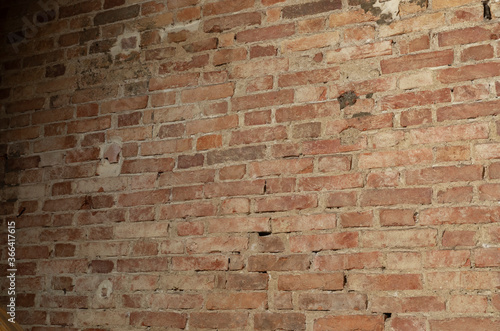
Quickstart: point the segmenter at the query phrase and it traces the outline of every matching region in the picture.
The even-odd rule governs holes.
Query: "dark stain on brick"
[[[320,1],[312,2],[308,3],[293,5],[284,7],[282,11],[283,18],[287,19],[290,18],[297,18],[303,16],[312,15],[325,12],[341,9],[342,8],[342,4],[341,0],[322,0]]]

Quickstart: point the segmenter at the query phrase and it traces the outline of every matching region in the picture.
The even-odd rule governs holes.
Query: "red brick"
[[[437,80],[445,84],[459,82],[464,81],[468,81],[483,78],[492,77],[500,75],[500,63],[492,62],[484,63],[468,65],[460,67],[455,68],[451,68],[439,70],[437,76]]]
[[[452,106],[442,107],[437,110],[437,117],[438,121],[453,120],[458,119],[473,118],[483,116],[495,115],[498,114],[498,101],[491,101],[489,102],[485,102],[469,104],[461,104]]]
[[[329,16],[329,24],[330,28],[356,23],[360,23],[374,21],[377,19],[371,12],[366,12],[361,9],[350,10],[346,12],[334,13]]]
[[[203,166],[204,160],[204,155],[200,154],[196,154],[194,155],[179,155],[177,164],[177,168],[180,169],[185,169],[193,167]]]
[[[262,77],[259,77],[252,80],[248,82],[246,92],[248,93],[262,91],[268,90],[272,89],[273,85],[273,77],[271,76],[266,76]],[[249,114],[245,114],[245,123],[248,123],[247,118]],[[263,123],[259,123],[262,124],[268,123],[271,121],[269,120]],[[249,124],[252,125],[256,125],[256,123],[254,124]],[[259,112],[262,113],[264,112]]]
[[[481,45],[479,46],[474,46],[464,49],[461,54],[461,62],[465,62],[473,60],[474,61],[478,61],[486,59],[493,58],[494,54],[493,46],[489,45]]]
[[[326,63],[343,63],[347,61],[369,58],[383,56],[392,54],[392,43],[389,39],[389,41],[385,41],[376,43],[357,46],[346,47],[326,52]]]
[[[417,149],[415,150],[389,151],[360,154],[358,162],[358,167],[362,169],[366,169],[386,167],[403,166],[407,166],[413,164],[424,164],[432,162],[432,150],[428,149]]]
[[[319,140],[307,141],[303,142],[302,147],[302,151],[304,155],[330,154],[332,154],[359,150],[366,146],[366,141],[362,138],[357,142],[353,144],[346,145],[342,144],[341,139],[325,140]]]
[[[436,240],[437,234],[436,230],[430,229],[410,229],[406,230],[391,230],[367,231],[361,234],[360,238],[360,242],[363,247],[375,247],[379,248],[388,247],[431,247],[436,245]]]
[[[479,268],[496,267],[500,266],[500,248],[482,248],[474,250],[475,266]]]
[[[436,148],[436,160],[441,162],[444,161],[451,161],[470,160],[470,150],[469,146],[444,146]]]
[[[340,39],[340,33],[337,31],[330,32],[326,32],[322,33],[299,38],[283,41],[281,49],[282,53],[295,52],[300,51],[304,51],[316,48],[323,48],[337,43]],[[336,61],[327,61],[329,63]],[[371,50],[374,51],[374,49]]]
[[[300,106],[294,106],[276,109],[276,121],[279,122],[300,121],[298,120],[314,119],[322,117],[336,116],[340,116],[340,110],[338,102],[320,102],[322,103],[317,103]]]
[[[322,271],[327,271],[361,269],[382,268],[382,254],[379,252],[368,252],[364,253],[339,254],[315,256],[312,269]]]
[[[373,224],[373,213],[369,211],[367,212],[357,212],[347,213],[341,214],[340,220],[340,224],[345,228],[352,227],[359,227],[372,226]]]
[[[430,104],[450,102],[451,100],[451,96],[450,89],[446,88],[440,90],[430,91],[423,91],[401,94],[394,96],[383,97],[381,106],[383,110],[391,110],[395,109],[408,108],[418,106],[422,106]]]
[[[238,126],[238,115],[228,115],[226,116],[212,118],[202,119],[194,121],[188,122],[186,126],[186,134],[190,135],[198,133],[213,133],[213,132],[227,129],[234,128]]]
[[[392,59],[382,60],[380,64],[383,74],[386,74],[413,70],[430,67],[436,67],[448,65],[451,65],[453,61],[454,55],[452,50],[446,50],[442,51],[414,54],[416,55],[407,55]]]
[[[216,270],[227,270],[229,261],[227,257],[223,256],[215,255],[199,257],[190,257],[176,256],[172,257],[172,270],[178,271],[189,270],[201,271]]]
[[[299,271],[308,270],[310,263],[308,255],[299,255],[297,254],[285,256],[280,256],[268,254],[264,254],[262,255],[257,255],[249,256],[248,261],[248,271],[252,272],[273,271]]]
[[[451,268],[470,267],[470,251],[462,250],[440,250],[438,251],[428,251],[423,255],[424,259],[424,268]]]
[[[429,184],[446,182],[465,181],[470,181],[481,180],[483,175],[483,167],[478,165],[473,165],[469,166],[464,166],[458,167],[454,166],[434,167],[415,170],[407,171],[405,176],[407,185]]]
[[[290,90],[283,90],[274,92],[270,92],[245,96],[241,97],[236,97],[231,100],[232,104],[232,111],[238,111],[266,107],[285,104],[293,102],[294,96],[294,91],[289,89]]]
[[[268,285],[268,281],[269,275],[261,273],[255,274],[227,274],[226,287],[227,289],[238,290],[263,290],[267,289]]]
[[[358,247],[358,237],[357,233],[351,232],[347,232],[345,233],[317,234],[318,235],[303,235],[295,236],[290,238],[290,248],[292,252],[315,252],[325,250],[336,250],[346,248]]]
[[[267,308],[267,294],[260,292],[251,292],[237,293],[227,292],[225,293],[212,293],[207,296],[206,307],[209,310],[225,310],[248,309],[252,309]]]
[[[406,54],[415,52],[423,50],[429,49],[430,43],[429,37],[428,35],[424,35],[407,41],[408,40],[402,40],[399,42],[399,46],[401,54]]]
[[[342,5],[341,1],[337,0],[320,0],[318,1],[301,4],[286,6],[282,8],[283,14],[283,18],[287,19],[291,19],[300,17],[304,16],[313,15],[330,11],[341,9]]]
[[[493,179],[500,178],[500,162],[496,163],[492,163],[489,167],[489,178]]]
[[[272,226],[273,232],[295,232],[315,230],[319,230],[334,229],[336,226],[336,218],[335,214],[320,214],[316,215],[309,215],[297,216],[283,217],[272,219]]]
[[[328,330],[343,331],[349,331],[353,330],[360,331],[384,331],[384,319],[383,315],[341,315],[339,316],[330,316],[317,319],[314,322],[314,331]]]
[[[269,161],[253,162],[248,165],[248,172],[249,176],[254,177],[261,177],[273,175],[287,174],[285,175],[294,174],[301,174],[308,173],[312,172],[313,162],[313,158],[304,158],[300,159],[296,159],[280,160]]]
[[[438,320],[430,320],[430,331],[465,331],[473,329],[480,330],[490,330],[492,331],[500,328],[500,320],[496,319],[476,317],[457,317],[453,318]]]
[[[182,329],[186,327],[187,321],[187,316],[188,315],[174,312],[132,312],[130,315],[130,325],[139,326],[160,327],[164,327]]]
[[[239,232],[243,233],[248,232],[269,232],[270,228],[268,218],[264,217],[234,217],[230,218],[224,218],[212,219],[208,221],[208,233],[224,233]]]
[[[248,321],[248,312],[192,312],[190,315],[189,323],[192,328],[199,329],[207,328],[208,329],[244,329],[247,325]]]
[[[213,66],[217,66],[237,61],[245,60],[247,55],[247,52],[245,48],[238,48],[234,49],[223,49],[219,51],[216,52],[213,57]]]
[[[189,73],[187,74],[173,75],[163,78],[157,77],[150,79],[149,90],[152,91],[160,90],[179,87],[193,86],[197,84],[199,77],[199,73]]]
[[[423,288],[421,274],[386,274],[388,275],[380,274],[349,274],[347,280],[347,286],[350,290],[359,291],[389,291],[412,290],[419,290]]]
[[[166,172],[171,171],[174,167],[174,159],[170,158],[158,158],[154,159],[147,159],[129,160],[125,160],[122,166],[121,172],[124,174],[129,173],[159,172]]]
[[[438,190],[437,198],[440,203],[467,202],[471,203],[473,196],[473,187],[455,187],[439,191]]]
[[[205,20],[203,24],[203,30],[208,33],[215,32],[221,32],[242,26],[259,25],[261,24],[261,14],[257,12],[250,13],[245,13],[230,15],[232,16],[217,17]]]
[[[255,45],[257,46],[252,46],[250,49],[250,59],[256,58],[257,57],[276,56],[277,54],[277,48],[271,45],[269,46],[265,46]]]
[[[487,200],[496,201],[500,200],[500,184],[484,184],[480,186],[479,187],[479,199],[482,200]]]
[[[326,200],[326,206],[329,207],[337,208],[349,206],[355,206],[356,204],[357,198],[357,194],[354,192],[339,192],[337,193],[331,193],[327,195]]]
[[[222,0],[220,1],[206,4],[203,8],[204,15],[209,16],[214,15],[218,15],[227,13],[236,12],[252,7],[254,4],[254,0],[243,0],[236,3],[230,0]]]
[[[370,116],[365,116],[327,122],[327,126],[325,131],[327,135],[334,135],[339,134],[346,130],[350,128],[354,128],[358,130],[363,131],[379,129],[393,126],[393,114],[389,113],[385,114]]]
[[[237,181],[221,183],[206,183],[204,190],[205,196],[210,198],[217,197],[227,196],[250,195],[260,195],[264,193],[265,180],[255,180],[253,181]]]
[[[338,67],[334,67],[326,69],[319,69],[308,71],[303,71],[287,74],[283,74],[279,76],[278,85],[281,87],[295,86],[300,85],[304,85],[329,82],[340,78],[340,72]]]
[[[268,212],[279,211],[298,210],[312,208],[316,208],[318,203],[316,195],[294,195],[292,196],[271,197],[267,198],[257,198],[255,201],[256,204],[255,207],[256,212]]]
[[[470,295],[457,295],[450,298],[450,309],[452,312],[465,313],[485,313],[488,305],[488,300],[486,296]]]
[[[306,326],[306,318],[304,314],[300,313],[278,313],[266,312],[264,313],[256,313],[254,316],[254,329],[257,330],[305,330]]]
[[[314,289],[331,291],[332,290],[339,290],[343,289],[344,283],[344,277],[343,273],[309,273],[301,275],[280,275],[278,279],[278,289],[284,291],[314,290]]]
[[[365,310],[367,305],[367,299],[365,295],[352,293],[304,293],[299,295],[298,305],[300,310],[323,310],[327,311],[338,310],[350,310],[354,311],[361,310]]]
[[[139,16],[140,6],[138,5],[132,5],[132,6],[100,12],[94,17],[94,25],[97,26],[112,23],[119,21],[126,20]]]
[[[481,159],[495,159],[500,157],[500,144],[481,144],[475,146],[475,150],[476,158]]]
[[[200,87],[194,89],[182,91],[181,95],[181,99],[183,103],[190,103],[203,101],[208,100],[212,100],[224,98],[232,96],[234,92],[234,87],[233,83],[228,83],[224,84],[210,86]]]
[[[419,296],[417,297],[407,297],[403,298],[393,297],[377,297],[373,298],[371,308],[373,312],[378,312],[380,313],[389,311],[393,313],[422,312],[433,312],[444,311],[446,308],[445,300],[442,298],[430,296]]]
[[[442,32],[438,34],[438,42],[440,47],[450,46],[457,45],[462,45],[479,42],[485,40],[489,40],[491,35],[491,31],[487,29],[480,27],[472,27],[463,29]]]
[[[473,246],[477,243],[474,238],[477,232],[473,231],[469,231],[463,230],[465,231],[455,230],[457,231],[450,230],[446,230],[443,234],[442,241],[442,245],[446,247],[469,246]]]
[[[284,38],[290,36],[294,34],[295,30],[294,24],[290,23],[291,24],[286,24],[254,29],[248,30],[243,31],[236,34],[236,41],[246,43],[258,41],[264,41]]]
[[[299,179],[298,186],[301,191],[311,191],[334,190],[339,190],[351,188],[362,187],[363,185],[363,176],[358,173],[352,173],[354,174],[332,176],[314,177],[304,177]]]
[[[195,216],[199,217],[204,216],[215,216],[216,209],[214,205],[210,203],[199,203],[188,203],[176,204],[164,205],[160,207],[160,215],[161,219],[165,219],[184,218],[191,216]]]
[[[498,222],[500,219],[500,208],[496,207],[442,207],[440,208],[433,208],[424,210],[419,213],[419,221],[422,225],[443,224],[477,224],[494,222]]]

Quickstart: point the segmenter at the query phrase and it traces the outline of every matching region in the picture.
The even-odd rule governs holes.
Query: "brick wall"
[[[16,223],[16,320],[31,331],[82,330],[94,331],[190,329],[283,330],[487,331],[500,330],[500,60],[500,6],[475,0],[390,1],[356,0],[142,0],[26,1],[2,2],[0,161],[2,240],[2,303],[7,304],[7,223]]]

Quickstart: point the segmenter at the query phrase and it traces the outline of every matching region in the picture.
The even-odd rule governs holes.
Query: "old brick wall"
[[[2,302],[7,303],[7,223],[16,223],[16,320],[31,331],[83,330],[96,331],[201,329],[280,330],[491,331],[500,329],[500,60],[500,6],[490,2],[491,20],[480,0],[393,0],[382,2],[370,0],[43,0],[37,1],[2,2],[0,161],[1,192]]]

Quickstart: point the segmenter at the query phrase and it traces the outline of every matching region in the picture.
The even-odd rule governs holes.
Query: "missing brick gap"
[[[491,20],[492,19],[491,10],[489,4],[489,0],[484,0],[483,2],[482,0],[483,6],[483,18],[487,20]]]

